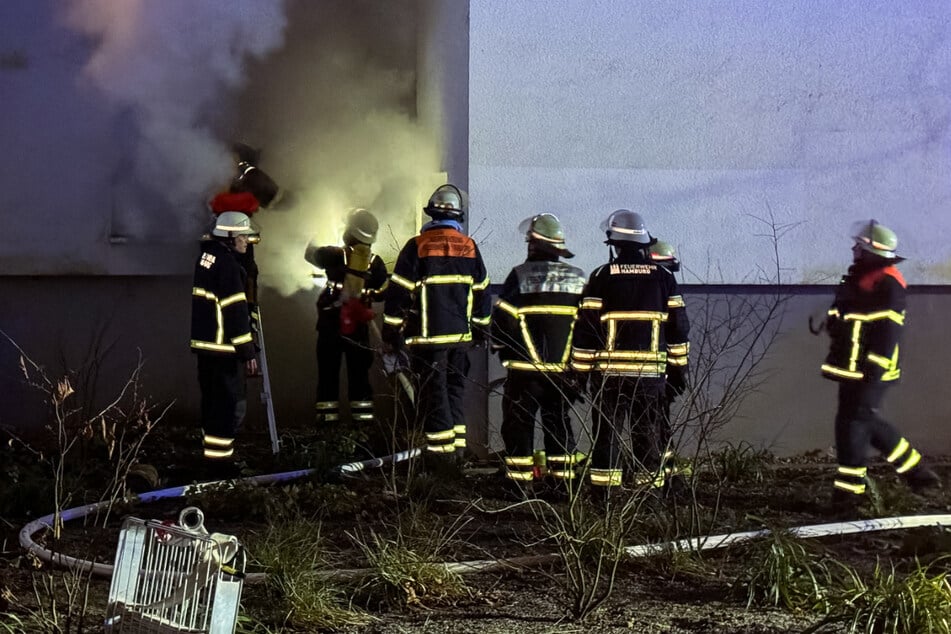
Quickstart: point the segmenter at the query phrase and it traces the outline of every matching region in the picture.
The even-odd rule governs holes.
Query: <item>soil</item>
[[[348,596],[368,617],[365,625],[337,628],[344,632],[402,633],[413,632],[530,632],[759,633],[800,632],[821,621],[821,616],[764,605],[748,606],[745,579],[751,566],[750,551],[744,546],[677,557],[670,555],[620,561],[609,598],[582,621],[571,619],[566,569],[559,561],[552,530],[533,511],[541,502],[514,504],[493,464],[472,465],[463,479],[411,475],[409,465],[373,470],[339,483],[309,478],[273,488],[222,490],[149,504],[118,507],[106,528],[74,521],[55,545],[60,552],[111,563],[123,515],[172,520],[185,505],[201,506],[208,530],[236,535],[249,549],[248,573],[260,572],[254,548],[271,527],[302,520],[320,526],[321,549],[333,557],[333,569],[365,569],[369,564],[357,541],[370,542],[374,536],[396,541],[444,561],[490,560],[549,554],[550,559],[530,567],[511,566],[463,576],[464,590],[455,594],[398,591],[384,598],[355,590]],[[834,465],[817,456],[781,461],[750,458],[728,481],[699,470],[693,496],[641,496],[637,513],[621,527],[626,544],[772,527],[778,528],[829,522],[846,518],[829,504],[829,485]],[[942,529],[914,529],[811,540],[823,553],[866,573],[880,560],[904,569],[936,558],[951,547],[950,535]],[[30,519],[26,515],[3,518],[3,550],[0,562],[0,610],[27,619],[52,580],[61,597],[70,578],[24,554],[15,546],[18,529]],[[882,464],[870,468],[882,503],[854,511],[855,516],[951,513],[951,490],[914,495]],[[315,628],[264,626],[275,605],[274,591],[251,577],[243,589],[243,617],[238,632],[309,632]],[[85,624],[64,631],[99,631],[108,597],[108,580],[94,579],[89,584]],[[167,454],[162,485],[170,486],[192,480],[194,465]],[[257,455],[257,472],[274,472],[290,467]],[[538,494],[565,518],[569,505],[541,490]],[[579,502],[591,518],[599,512],[583,488]],[[943,460],[937,470],[946,483],[951,469]],[[615,509],[634,493],[629,492],[611,503]],[[36,540],[52,545],[50,537],[41,531]]]

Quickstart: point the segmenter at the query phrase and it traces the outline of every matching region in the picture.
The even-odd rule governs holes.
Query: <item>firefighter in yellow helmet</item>
[[[246,375],[257,373],[256,352],[252,337],[251,319],[246,292],[246,273],[237,258],[247,250],[249,237],[255,233],[248,216],[242,212],[226,211],[217,216],[211,235],[202,241],[200,254],[195,266],[192,296],[191,349],[196,354],[201,395],[201,421],[203,432],[204,457],[218,475],[225,477],[236,475],[234,468],[234,444],[236,435],[246,413]]]
[[[501,431],[505,447],[506,489],[520,498],[541,475],[534,462],[535,417],[540,413],[544,439],[547,481],[560,493],[568,492],[566,483],[575,477],[575,440],[569,417],[570,402],[576,395],[575,381],[570,366],[571,338],[586,278],[582,269],[560,261],[574,256],[567,248],[561,222],[553,214],[543,213],[531,218],[525,230],[525,238],[528,244],[526,261],[512,269],[505,281],[493,308],[491,332],[492,350],[498,352],[503,365],[507,370],[503,399],[503,418]]]
[[[589,473],[596,499],[609,499],[608,492],[622,483],[623,472],[619,456],[620,435],[629,426],[638,470],[633,480],[648,486],[666,485],[664,460],[670,441],[663,408],[667,365],[687,367],[689,347],[688,337],[689,325],[684,302],[673,274],[651,260],[650,249],[655,243],[640,214],[626,209],[619,209],[611,214],[603,224],[611,254],[610,261],[593,272],[587,282],[574,335],[572,359],[576,369],[589,372],[588,390],[594,407],[593,435],[594,441]]]
[[[417,396],[417,418],[421,421],[426,439],[425,459],[430,470],[452,474],[466,447],[466,425],[463,399],[469,366],[468,349],[482,336],[489,323],[488,275],[480,252],[475,242],[465,234],[463,225],[466,209],[466,195],[453,184],[444,184],[434,191],[423,211],[433,219],[423,226],[419,234],[408,241],[401,250],[391,276],[384,309],[383,341],[394,350],[407,346],[413,371],[418,381]]]
[[[896,254],[898,239],[893,231],[874,220],[866,220],[853,227],[853,263],[839,285],[826,319],[826,329],[830,337],[830,350],[821,368],[824,377],[839,383],[835,433],[838,467],[833,486],[833,509],[847,513],[862,499],[867,487],[867,452],[869,444],[883,454],[914,490],[918,491],[942,484],[936,474],[923,464],[922,456],[898,430],[880,416],[879,410],[886,388],[900,376],[899,357],[899,340],[905,319],[906,305],[906,282],[895,265],[904,259]]]
[[[346,359],[349,411],[355,428],[365,431],[374,419],[373,394],[368,374],[374,357],[369,338],[370,324],[374,316],[371,305],[387,282],[387,269],[382,259],[370,249],[376,239],[379,225],[375,216],[367,209],[355,209],[348,214],[343,238],[344,246],[309,244],[305,252],[305,259],[314,266],[326,272],[327,282],[317,300],[317,337],[316,353],[318,377],[316,415],[317,425],[334,424],[340,419],[340,377],[342,361]]]

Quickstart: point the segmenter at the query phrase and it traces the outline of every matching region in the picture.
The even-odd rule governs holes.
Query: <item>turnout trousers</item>
[[[640,471],[635,477],[636,483],[662,487],[664,482],[663,463],[671,439],[669,424],[664,417],[666,397],[663,382],[647,381],[636,377],[616,376],[606,376],[602,379],[595,374],[593,406],[593,447],[590,471],[591,484],[598,486],[620,486],[623,475],[621,464],[621,438],[626,428],[630,430],[633,465]]]
[[[534,479],[534,440],[537,415],[540,411],[548,474],[556,478],[569,479],[573,478],[576,445],[569,414],[573,396],[570,388],[560,374],[527,371],[509,370],[506,378],[502,404],[503,416],[501,431],[506,451],[506,475],[509,479],[526,481]]]
[[[466,448],[465,434],[464,391],[469,369],[468,347],[432,348],[417,346],[410,349],[411,365],[417,381],[417,420],[422,420],[426,441],[427,454],[443,455],[462,454]]]
[[[246,414],[246,389],[245,364],[234,355],[219,355],[197,354],[198,377],[201,395],[201,421],[203,433],[203,454],[206,459],[220,461],[232,460],[236,434]]]
[[[316,413],[318,424],[339,421],[340,411],[340,382],[341,364],[346,360],[347,380],[347,394],[353,423],[365,424],[373,420],[373,395],[369,377],[369,372],[375,356],[367,340],[342,336],[337,331],[318,331],[316,349],[318,376]]]
[[[888,385],[881,383],[855,382],[839,382],[838,406],[835,422],[835,436],[838,468],[834,484],[836,490],[862,495],[866,492],[867,463],[869,445],[880,452],[899,474],[906,474],[917,466],[921,459],[920,453],[914,449],[895,427],[879,415],[879,408]]]

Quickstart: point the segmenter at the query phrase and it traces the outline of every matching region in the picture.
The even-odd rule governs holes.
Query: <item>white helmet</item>
[[[601,228],[605,231],[607,238],[606,243],[616,245],[629,243],[644,246],[652,246],[656,241],[649,233],[642,217],[639,213],[624,209],[617,209],[602,224]]]
[[[226,211],[218,215],[215,225],[212,231],[213,236],[230,238],[240,235],[253,235],[257,233],[252,227],[250,219],[246,214],[235,211]]]

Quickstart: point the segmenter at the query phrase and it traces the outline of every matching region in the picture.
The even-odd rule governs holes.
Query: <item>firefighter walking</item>
[[[570,368],[571,343],[577,312],[586,278],[582,269],[560,261],[574,256],[566,247],[562,224],[555,215],[544,213],[531,218],[525,236],[528,246],[527,260],[510,271],[494,306],[491,330],[492,350],[498,352],[502,364],[507,370],[502,406],[503,416],[501,431],[506,450],[505,473],[508,490],[519,497],[537,476],[533,457],[536,415],[541,413],[547,474],[557,489],[567,492],[566,482],[575,478],[575,440],[568,413],[578,390]]]
[[[915,491],[941,485],[937,475],[923,464],[921,455],[896,428],[880,416],[879,409],[887,387],[900,377],[899,342],[906,315],[906,283],[895,265],[905,259],[896,254],[898,240],[895,232],[873,220],[860,222],[853,230],[853,263],[837,288],[834,301],[828,312],[825,325],[830,338],[830,350],[821,368],[823,376],[838,383],[838,407],[835,419],[835,438],[838,466],[833,485],[833,507],[846,511],[862,500],[867,487],[867,454],[869,445],[878,450]]]
[[[203,455],[219,476],[232,476],[235,437],[246,413],[246,374],[256,374],[257,369],[246,290],[246,273],[235,257],[246,252],[249,236],[255,233],[246,214],[227,210],[218,215],[210,237],[201,242],[201,253],[195,265],[192,295],[191,348],[197,357],[198,375],[201,394],[201,421],[203,433]]]
[[[466,205],[464,193],[454,185],[448,184],[436,188],[423,211],[433,220],[423,226],[419,234],[408,241],[400,252],[391,277],[384,309],[383,340],[388,347],[399,351],[405,344],[410,352],[412,370],[418,382],[416,393],[418,420],[422,420],[426,441],[425,456],[429,465],[437,467],[452,465],[453,454],[464,455],[466,426],[463,400],[469,365],[467,353],[474,340],[484,336],[477,330],[489,326],[488,288],[489,278],[481,255],[475,242],[462,231]]]
[[[371,306],[377,295],[387,284],[387,271],[383,260],[370,249],[376,239],[379,225],[375,216],[366,209],[357,209],[348,214],[343,238],[344,246],[307,246],[305,260],[326,272],[327,282],[317,301],[317,333],[316,355],[318,375],[316,417],[318,425],[337,422],[340,416],[340,386],[341,364],[346,362],[348,406],[354,426],[365,429],[374,419],[373,393],[368,373],[375,357],[370,342],[370,323],[374,316]]]
[[[668,424],[664,421],[665,375],[668,363],[686,370],[689,350],[688,334],[689,326],[684,302],[673,274],[651,260],[649,249],[654,242],[639,214],[623,208],[612,213],[604,224],[611,260],[593,272],[584,292],[573,344],[573,362],[578,370],[591,372],[588,389],[594,407],[593,424],[594,443],[589,474],[596,496],[606,499],[610,488],[621,485],[623,475],[619,453],[619,436],[627,425],[631,431],[634,459],[640,470],[635,481],[650,486],[663,486],[665,465],[661,464],[670,441]]]

